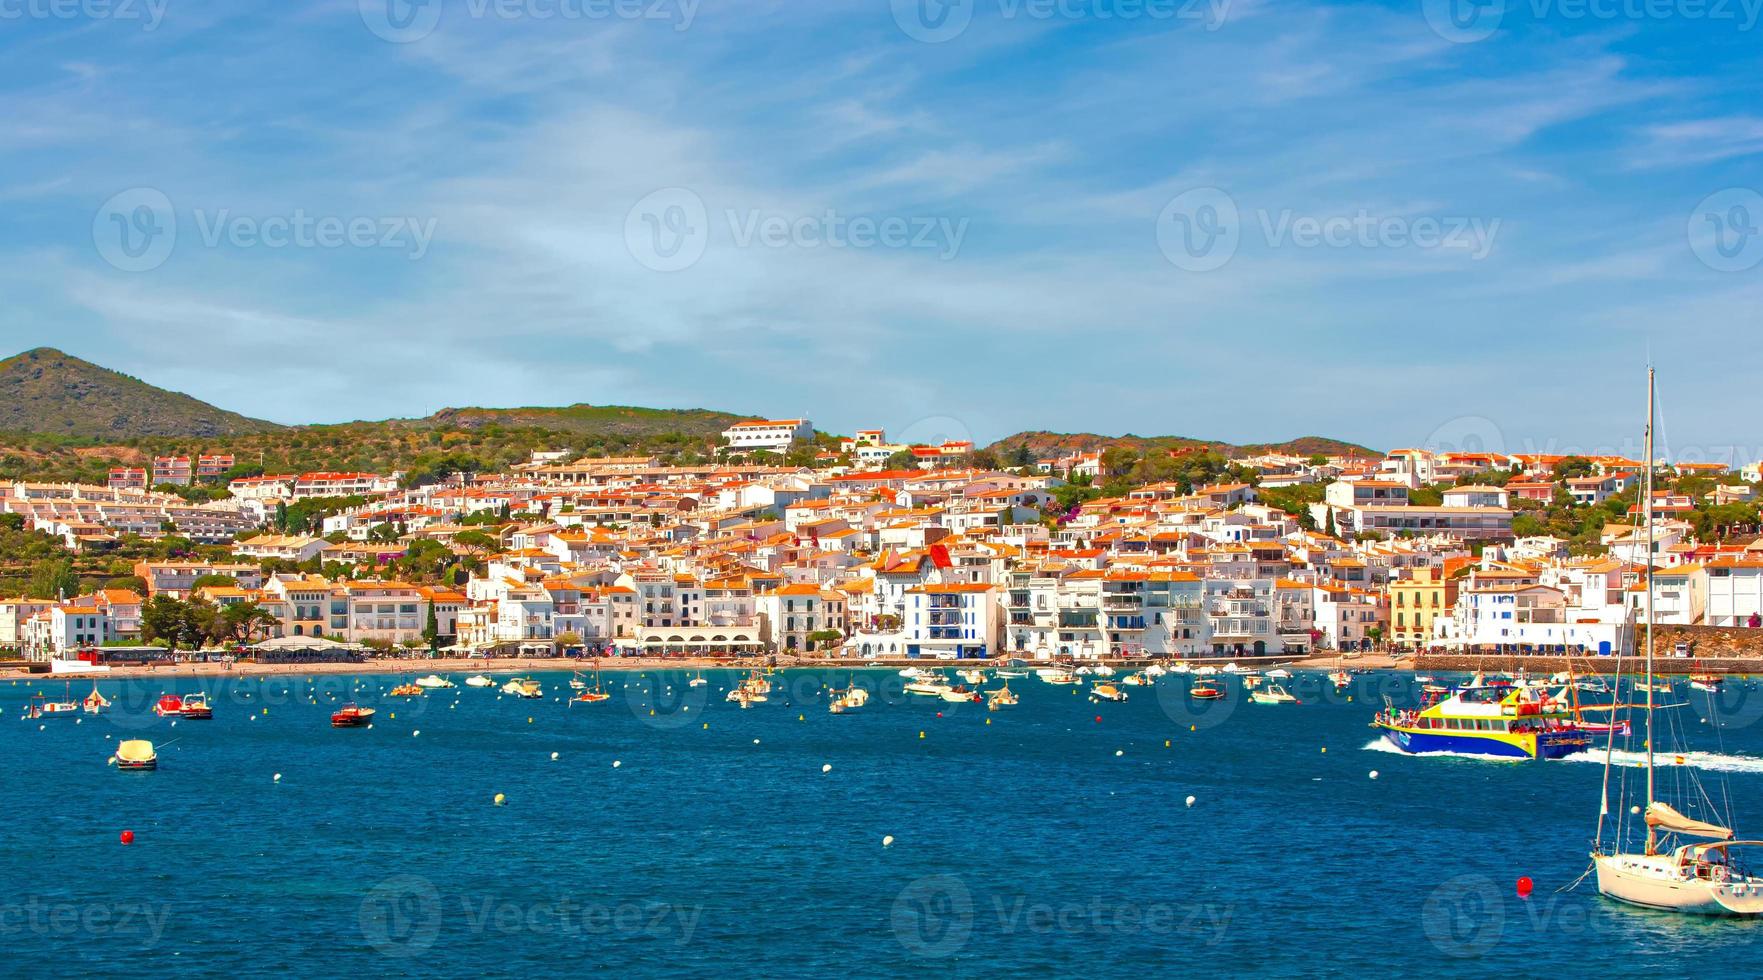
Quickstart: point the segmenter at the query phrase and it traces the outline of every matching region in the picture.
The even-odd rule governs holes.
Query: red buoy
[[[1527,876],[1523,876],[1517,880],[1516,887],[1518,896],[1522,898],[1528,898],[1531,894],[1533,890],[1533,882],[1531,878]]]
[[[1098,715],[1099,716],[1095,716],[1095,723],[1102,723],[1102,716]]]
[[[942,718],[943,717],[943,713],[939,710],[936,714],[937,719],[938,718]]]
[[[123,830],[120,835],[120,843],[125,846],[133,843],[135,835],[132,830]]]

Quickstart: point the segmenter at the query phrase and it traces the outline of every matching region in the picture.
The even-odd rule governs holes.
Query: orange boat
[[[357,728],[369,726],[376,712],[373,708],[362,708],[351,702],[344,705],[331,716],[331,723],[333,728]]]
[[[1210,681],[1202,680],[1195,682],[1190,691],[1190,696],[1198,700],[1213,700],[1223,698],[1224,694],[1223,690]]]

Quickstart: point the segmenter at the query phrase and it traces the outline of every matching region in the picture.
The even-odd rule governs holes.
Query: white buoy
[[[754,739],[753,740],[753,744],[757,745],[760,744],[760,739],[756,738]]]
[[[885,835],[882,840],[882,846],[887,847],[892,846],[895,840],[895,838],[891,835]]]
[[[1120,757],[1124,754],[1123,750],[1117,749],[1115,753],[1114,753],[1116,757]]]
[[[1379,778],[1379,773],[1376,769],[1369,772],[1369,779],[1375,780]]]
[[[616,769],[621,767],[621,760],[613,760],[612,767]]]
[[[830,773],[833,767],[829,764],[823,764],[822,769],[821,768],[822,773]]]
[[[421,733],[420,730],[413,730],[412,735],[413,737],[420,736]]]
[[[550,755],[551,761],[557,761],[559,758],[559,753],[554,751]]]
[[[1197,798],[1191,795],[1186,797],[1185,803],[1187,807],[1192,808],[1195,804]]]
[[[279,783],[282,779],[282,774],[278,772],[273,775],[273,781]]]

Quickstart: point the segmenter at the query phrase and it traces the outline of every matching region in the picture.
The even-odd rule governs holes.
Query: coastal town
[[[0,597],[0,652],[35,670],[57,661],[108,664],[223,657],[269,663],[357,662],[374,656],[736,658],[764,655],[817,660],[967,659],[1086,660],[1296,657],[1379,650],[1607,655],[1632,651],[1649,568],[1659,624],[1744,629],[1763,627],[1763,541],[1757,538],[1759,467],[1660,463],[1650,538],[1640,523],[1641,461],[1623,457],[1395,449],[1380,456],[1108,448],[1046,457],[959,442],[896,444],[881,427],[824,437],[807,418],[741,420],[722,432],[713,457],[694,464],[546,449],[502,470],[413,478],[406,472],[240,472],[239,460],[222,453],[153,457],[146,465],[112,467],[106,485],[0,481],[0,521],[53,553],[36,561],[26,594]],[[104,582],[68,574],[71,557],[112,572]]]

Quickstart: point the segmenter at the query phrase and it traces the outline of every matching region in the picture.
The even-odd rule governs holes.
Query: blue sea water
[[[0,955],[9,974],[86,973],[466,976],[571,972],[764,976],[1196,973],[1312,976],[1399,972],[1755,974],[1763,924],[1670,917],[1606,903],[1589,883],[1562,893],[1585,869],[1603,770],[1596,762],[1524,763],[1404,756],[1384,750],[1366,724],[1384,695],[1412,704],[1412,681],[1394,674],[1360,676],[1349,700],[1307,673],[1290,683],[1304,705],[1194,704],[1178,676],[1114,705],[1029,678],[1011,681],[1022,703],[996,712],[904,696],[892,671],[856,673],[877,695],[862,712],[830,716],[823,685],[848,683],[849,671],[775,674],[772,701],[745,711],[723,700],[737,674],[709,671],[707,687],[688,688],[686,672],[606,673],[609,702],[568,705],[567,673],[541,674],[546,698],[528,702],[465,686],[407,701],[382,696],[394,677],[183,680],[175,689],[211,692],[215,720],[172,723],[150,715],[161,681],[103,682],[113,713],[76,722],[16,720],[31,692],[62,693],[55,681],[0,686]],[[1706,694],[1675,712],[1704,781],[1729,788],[1741,831],[1763,827],[1763,692],[1736,682],[1711,720]],[[119,738],[158,742],[159,771],[122,774],[106,764]],[[380,711],[372,730],[332,730],[328,714],[351,698]],[[1514,894],[1519,876],[1536,882],[1528,900]]]

